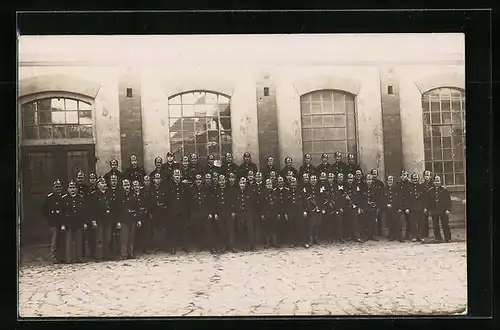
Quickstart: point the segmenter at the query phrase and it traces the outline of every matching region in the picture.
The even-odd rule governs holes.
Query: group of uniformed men
[[[274,158],[269,156],[266,165],[259,171],[246,152],[241,166],[234,164],[231,153],[227,153],[221,166],[215,166],[215,156],[209,154],[206,167],[200,166],[197,155],[184,156],[180,164],[174,161],[174,153],[168,152],[165,164],[160,156],[155,159],[155,168],[148,176],[138,164],[137,155],[130,156],[130,166],[123,173],[118,170],[118,160],[110,161],[110,171],[98,179],[95,173],[89,173],[89,186],[85,182],[85,173],[79,171],[75,181],[70,181],[64,195],[60,179],[54,182],[54,191],[50,193],[42,207],[42,213],[48,219],[52,232],[52,256],[55,262],[82,262],[89,259],[102,260],[135,258],[137,250],[148,252],[162,249],[174,254],[179,247],[188,252],[193,248],[200,250],[206,249],[215,254],[238,249],[254,251],[260,245],[278,247],[282,244],[308,247],[321,241],[344,243],[349,240],[361,243],[366,240],[377,240],[376,236],[382,236],[382,214],[387,225],[389,240],[425,241],[429,233],[428,217],[432,217],[435,241],[441,242],[440,222],[447,243],[452,239],[447,217],[451,210],[450,192],[443,186],[440,176],[431,177],[431,171],[425,171],[422,184],[417,173],[411,175],[403,169],[397,184],[393,175],[388,175],[385,183],[380,180],[376,168],[364,176],[352,153],[345,164],[339,151],[334,154],[334,163],[329,163],[327,153],[321,156],[322,163],[316,167],[311,164],[311,154],[304,155],[304,162],[297,172],[290,157],[285,158],[285,166],[280,170],[275,167]]]

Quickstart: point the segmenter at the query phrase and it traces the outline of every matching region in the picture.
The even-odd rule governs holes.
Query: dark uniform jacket
[[[188,172],[189,172],[190,181],[194,182],[197,174],[202,174],[203,176],[203,168],[199,163],[195,164],[194,165],[190,163],[188,167],[189,168]]]
[[[111,215],[111,221],[114,223],[119,222],[122,215],[122,203],[124,192],[122,188],[118,187],[114,188],[110,186],[106,191],[110,205]]]
[[[342,209],[342,211],[347,211],[350,207],[352,210],[352,201],[348,198],[350,198],[349,188],[346,184],[342,183],[340,185],[337,181],[333,187],[333,189],[337,203],[337,208],[338,210]],[[332,191],[329,192],[332,194]]]
[[[247,187],[241,191],[241,187],[238,191],[236,195],[236,199],[235,204],[236,214],[240,216],[240,217],[246,214],[253,216],[255,205],[255,199],[253,191],[250,187]]]
[[[373,182],[372,185],[366,185],[364,190],[363,203],[363,209],[367,211],[375,211],[379,206],[380,200],[379,189]]]
[[[327,175],[330,171],[331,173],[331,164],[327,162],[328,163],[322,163],[318,165],[316,169],[316,173],[315,173],[318,178],[322,172],[325,172]]]
[[[222,216],[226,217],[231,215],[231,213],[235,212],[235,199],[234,188],[228,187],[221,188],[220,186],[215,189],[215,212],[218,216]]]
[[[302,216],[302,214],[304,210],[305,202],[303,194],[299,189],[298,186],[296,189],[290,188],[288,194],[288,202],[287,211],[288,215],[293,217]]]
[[[270,177],[270,174],[273,170],[278,176],[279,172],[278,170],[273,164],[272,166],[266,165],[262,171],[261,170],[264,180]]]
[[[213,192],[210,187],[203,185],[199,186],[195,185],[189,189],[189,194],[190,216],[194,219],[207,218],[208,214],[214,214],[214,203]]]
[[[265,186],[263,182],[259,183],[256,182],[251,185],[248,187],[252,190],[254,199],[254,210],[259,217],[262,214],[263,210],[263,199],[267,196],[263,195],[266,190]]]
[[[176,162],[170,162],[172,163],[165,162],[167,163],[163,163],[160,170],[161,171],[162,179],[163,180],[172,180],[172,176],[175,169],[180,169],[180,164]]]
[[[316,174],[316,168],[315,166],[311,164],[307,165],[303,164],[299,169],[299,173],[298,173],[300,178],[297,178],[301,180],[304,173],[308,173],[309,175],[314,174]]]
[[[450,192],[445,187],[441,186],[439,187],[435,187],[430,190],[430,209],[433,215],[437,215],[444,214],[446,210],[451,211],[452,204]]]
[[[434,185],[432,181],[430,180],[428,181],[424,181],[422,184],[425,189],[427,197],[427,202],[430,204],[425,208],[430,209],[431,197],[431,191],[434,187]]]
[[[88,185],[84,183],[76,183],[77,189],[77,193],[83,196],[84,198],[84,199],[89,195],[90,191],[90,189]]]
[[[415,211],[420,211],[428,207],[428,204],[427,193],[425,189],[422,184],[418,183],[414,184],[412,182],[410,192],[410,210]]]
[[[411,192],[412,184],[410,181],[406,180],[404,181],[400,181],[399,184],[400,202],[400,206],[403,212],[407,209],[410,209],[410,196]]]
[[[121,203],[122,215],[120,220],[124,222],[134,222],[140,220],[140,206],[137,194],[132,191],[127,192],[123,192],[121,196]]]
[[[281,170],[280,175],[285,178],[287,174],[288,171],[292,171],[294,177],[298,179],[299,175],[298,171],[293,166],[287,167],[289,166],[286,166]]]
[[[220,169],[220,173],[225,175],[227,180],[227,178],[229,173],[234,173],[238,179],[239,175],[240,177],[240,168],[233,162],[230,163],[224,162],[221,167]]]
[[[353,203],[356,207],[356,209],[362,209],[366,208],[366,185],[359,183],[354,182],[351,187],[351,191],[352,193],[351,198]]]
[[[276,218],[278,214],[278,203],[277,199],[278,199],[276,190],[274,188],[272,189],[267,189],[264,185],[262,192],[262,207],[261,216],[264,215],[265,219],[268,220],[276,220]]]
[[[285,187],[277,187],[273,189],[276,191],[277,204],[277,208],[278,214],[283,215],[288,213],[289,188]]]
[[[89,195],[90,195],[94,192],[98,190],[97,185],[89,185]]]
[[[394,184],[395,185],[390,186],[388,185],[384,187],[382,197],[382,204],[384,205],[380,205],[380,208],[383,208],[388,209],[387,205],[392,203],[392,209],[396,211],[401,210],[401,208],[400,187]]]
[[[377,204],[377,208],[379,208],[383,207],[383,201],[382,201],[385,185],[381,180],[377,179],[373,179],[373,184],[375,188],[377,191],[378,199]]]
[[[154,170],[150,172],[149,177],[150,175],[151,180],[153,180],[153,179],[155,175],[155,174],[159,173],[161,176],[162,181],[163,179],[164,181],[165,177],[163,177],[163,174],[161,168],[155,168]]]
[[[182,214],[186,212],[186,201],[187,201],[186,197],[189,186],[181,182],[177,183],[173,181],[166,186],[166,190],[165,195],[167,202],[167,209],[173,214],[178,215]]]
[[[63,203],[64,216],[62,222],[62,224],[69,228],[77,229],[83,229],[83,225],[85,221],[85,213],[84,209],[85,205],[84,202],[84,198],[81,194],[77,193],[74,197],[69,194],[66,194],[62,197]]]
[[[136,180],[142,185],[143,183],[144,177],[146,176],[146,172],[145,171],[142,167],[138,166],[134,168],[132,167],[126,168],[123,174],[124,179],[129,179],[131,183]]]
[[[110,179],[112,174],[116,175],[118,180],[118,185],[121,185],[121,182],[123,178],[123,174],[118,170],[109,170],[104,176],[104,178],[109,188],[110,184],[111,186]]]
[[[193,179],[191,176],[191,169],[189,165],[186,167],[185,167],[181,165],[180,168],[181,177],[181,181],[184,181],[184,183],[186,179],[188,182],[186,183],[191,184],[193,183]],[[174,179],[170,180],[172,182],[173,180]]]
[[[332,185],[329,184],[326,191],[327,193],[327,209],[326,207],[327,213],[332,213],[339,212],[345,208],[345,198],[343,192],[343,190],[336,190],[338,189],[337,182]]]
[[[110,221],[111,211],[112,207],[110,199],[110,195],[106,191],[102,192],[99,190],[95,190],[90,196],[90,204],[91,215],[90,220],[98,222],[106,222]]]
[[[309,212],[319,212],[325,210],[326,212],[326,203],[327,199],[326,192],[320,185],[316,184],[315,186],[310,185],[306,189],[305,196],[307,200],[307,204],[306,211]]]
[[[58,227],[62,225],[63,219],[64,211],[62,195],[54,192],[48,194],[46,198],[41,207],[41,212],[48,222],[49,226]]]
[[[150,190],[150,195],[151,201],[150,203],[152,212],[157,212],[163,210],[165,210],[167,205],[166,204],[167,202],[165,192],[161,184],[159,186],[153,185]]]
[[[257,165],[251,162],[247,163],[244,162],[240,167],[240,173],[241,177],[247,177],[249,171],[253,171],[254,174],[254,176],[257,171]]]
[[[335,162],[331,164],[331,171],[337,175],[338,173],[342,173],[345,175],[347,175],[347,166],[344,162],[340,161],[341,162]]]

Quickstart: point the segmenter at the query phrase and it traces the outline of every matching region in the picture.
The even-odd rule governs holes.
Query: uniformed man
[[[299,188],[302,192],[304,189],[304,188],[308,188],[310,183],[309,176],[310,178],[310,174],[306,172],[304,173],[303,173],[300,179],[301,180],[299,184]]]
[[[273,187],[276,188],[277,186],[277,172],[273,171],[270,171],[269,174],[268,178],[271,179],[272,183],[273,183]]]
[[[171,182],[174,170],[176,169],[180,169],[180,164],[174,161],[175,157],[175,156],[173,152],[169,151],[166,156],[166,162],[162,164],[161,169],[161,174],[162,180],[166,180],[167,182]]]
[[[357,169],[354,174],[355,174],[355,184],[362,186],[366,186],[365,179],[363,173],[361,169]]]
[[[49,193],[42,205],[41,212],[47,221],[50,227],[51,237],[51,258],[54,263],[64,263],[64,232],[61,232],[61,227],[63,223],[63,211],[62,186],[61,181],[58,179],[53,182],[53,192]]]
[[[309,221],[308,226],[309,224],[309,241],[306,247],[308,247],[314,244],[319,244],[319,231],[322,221],[323,215],[326,214],[325,203],[325,188],[318,184],[316,175],[310,175],[310,186],[306,190],[308,204],[305,213]]]
[[[240,175],[239,171],[240,171],[239,167],[233,162],[233,158],[232,154],[228,152],[228,153],[225,154],[225,157],[220,170],[220,173],[225,175],[226,179],[229,173],[234,173],[237,178]]]
[[[256,244],[260,244],[264,243],[265,239],[265,229],[262,218],[262,215],[264,211],[263,206],[263,198],[265,198],[264,192],[265,188],[265,184],[263,182],[263,177],[262,172],[258,171],[255,174],[255,183],[250,185],[251,190],[252,189],[254,197],[254,235]]]
[[[290,241],[290,247],[293,247],[303,245],[307,243],[307,237],[303,234],[307,232],[307,228],[305,220],[303,216],[304,208],[304,200],[302,192],[298,188],[298,183],[297,178],[293,177],[290,180],[290,185],[288,197],[288,216],[287,227],[288,237]]]
[[[77,174],[76,179],[77,193],[81,194],[84,198],[88,196],[90,192],[90,188],[89,187],[85,182],[85,174],[81,169]]]
[[[188,225],[188,230],[191,234],[197,248],[198,248],[198,252],[207,247],[212,249],[212,246],[208,245],[207,238],[204,231],[210,231],[211,227],[209,222],[213,220],[214,209],[213,196],[213,192],[209,186],[203,184],[203,175],[199,173],[195,175],[195,185],[189,190],[190,222],[190,229]]]
[[[401,172],[400,181],[398,185],[399,187],[400,199],[400,203],[404,219],[405,229],[405,234],[404,239],[409,239],[410,237],[410,195],[412,186],[409,180],[409,174],[407,170],[403,169]]]
[[[360,166],[359,165],[356,160],[356,156],[352,153],[349,153],[348,156],[347,173],[351,173],[355,174],[357,170],[361,170]]]
[[[427,170],[425,170],[423,174],[424,181],[423,182],[423,187],[425,188],[427,197],[427,200],[430,204],[431,200],[430,195],[430,190],[435,187],[434,186],[434,180],[432,180],[432,176],[431,171]],[[425,239],[429,236],[429,213],[430,207],[428,204],[427,208],[427,212],[424,214],[423,227],[423,233]]]
[[[382,198],[384,189],[384,185],[383,181],[378,178],[378,171],[377,169],[373,169],[369,172],[372,176],[373,180],[373,185],[377,192],[377,195],[379,199],[377,202],[378,207],[377,205],[376,225],[377,223],[376,231],[376,235],[379,236],[383,236],[383,230],[384,226],[383,221],[383,212],[385,208],[383,207],[383,203],[380,199]]]
[[[160,157],[156,157],[154,161],[155,167],[155,169],[149,174],[150,178],[154,178],[156,173],[162,174],[163,159]]]
[[[427,211],[428,204],[427,197],[425,189],[421,183],[419,183],[419,176],[417,173],[413,173],[411,178],[412,182],[411,186],[410,195],[409,207],[410,213],[410,233],[413,242],[419,241],[425,242],[424,233],[423,223],[424,215]]]
[[[263,169],[261,169],[261,171],[263,175],[263,179],[266,180],[269,178],[270,178],[270,173],[273,172],[277,173],[278,171],[278,170],[275,166],[275,161],[273,156],[268,156],[267,161],[267,163]]]
[[[273,186],[272,180],[269,177],[265,182],[265,190],[263,191],[262,206],[262,212],[261,217],[264,229],[265,235],[265,250],[271,245],[277,248],[277,228],[278,216],[277,193]]]
[[[104,177],[100,177],[97,184],[98,189],[90,195],[90,208],[92,213],[90,225],[95,232],[95,257],[99,260],[105,259],[109,260],[112,258],[110,248],[111,246],[112,216],[111,212],[112,208],[111,201],[111,194],[107,193],[107,185]]]
[[[135,234],[134,251],[139,251],[145,254],[150,246],[150,242],[151,238],[149,237],[150,229],[150,223],[148,207],[149,207],[150,198],[149,189],[143,188],[138,180],[134,180],[132,183],[132,190],[136,200],[138,212],[136,218],[138,225]],[[149,176],[145,176],[149,178]]]
[[[387,178],[387,183],[384,188],[383,195],[383,206],[385,210],[386,217],[388,228],[388,235],[389,241],[397,240],[403,243],[401,216],[402,211],[401,208],[399,187],[394,183],[394,176],[390,174]]]
[[[228,186],[232,188],[237,188],[237,177],[235,173],[234,172],[230,172],[227,174],[228,178]]]
[[[303,161],[303,165],[299,168],[299,172],[297,178],[299,181],[302,177],[303,178],[304,173],[310,174],[314,174],[316,173],[316,169],[314,165],[311,164],[312,157],[311,154],[307,153],[304,156]]]
[[[123,174],[123,177],[128,179],[130,183],[137,180],[140,184],[141,186],[143,183],[143,179],[146,174],[145,170],[141,167],[139,165],[138,159],[137,155],[133,154],[129,157],[130,167],[126,168]]]
[[[89,175],[89,195],[91,194],[98,189],[97,184],[97,176],[95,173],[91,172]]]
[[[356,221],[355,215],[352,206],[352,200],[350,199],[351,193],[349,185],[345,183],[344,178],[344,173],[340,172],[336,176],[336,182],[333,189],[330,190],[330,192],[334,191],[335,197],[338,205],[339,213],[335,227],[335,233],[334,237],[338,238],[342,243],[346,243],[346,239],[352,239],[352,236],[349,236],[352,225],[351,221]],[[360,240],[356,238],[353,240],[360,242]]]
[[[183,183],[189,186],[193,183],[194,179],[194,178],[191,177],[191,170],[190,166],[189,157],[187,156],[183,156],[181,160],[180,169],[181,178],[182,182]]]
[[[152,187],[150,191],[151,197],[151,201],[150,205],[152,217],[151,226],[154,248],[160,248],[164,250],[167,239],[167,225],[166,221],[167,205],[166,206],[167,201],[165,196],[166,190],[164,189],[165,185],[162,185],[162,179],[160,173],[155,173],[153,179],[153,183]]]
[[[216,191],[215,197],[216,201],[216,212],[214,217],[216,221],[220,221],[224,226],[225,231],[224,236],[227,247],[227,249],[234,253],[236,252],[234,245],[235,243],[235,201],[234,190],[226,185],[226,180],[225,175],[221,174],[218,180],[219,187]]]
[[[119,165],[118,160],[114,159],[113,159],[109,162],[110,166],[110,171],[107,172],[104,176],[105,179],[108,186],[110,186],[111,183],[110,182],[111,175],[115,175],[117,178],[119,182],[121,182],[123,178],[122,174],[118,169]]]
[[[291,171],[294,177],[298,177],[298,172],[294,166],[293,167],[293,162],[291,157],[286,157],[284,161],[285,165],[282,170],[281,169],[280,175],[285,178],[286,177],[288,172]]]
[[[364,241],[360,239],[360,218],[363,211],[359,204],[362,203],[362,186],[355,184],[354,179],[354,174],[350,172],[347,176],[347,181],[345,198],[347,200],[350,212],[348,212],[349,226],[347,227],[349,234],[351,240],[357,242],[361,243]]]
[[[119,238],[119,232],[117,228],[117,223],[122,215],[122,210],[123,188],[119,185],[118,178],[117,174],[111,174],[109,178],[110,182],[110,186],[107,190],[109,197],[111,208],[111,214],[110,218],[111,228],[111,234],[110,251],[112,255],[119,254],[120,250]]]
[[[197,174],[203,174],[203,168],[199,162],[199,158],[197,154],[193,153],[190,156],[189,161],[190,159],[189,168],[190,176],[194,184],[195,179]]]
[[[82,256],[82,232],[87,225],[85,224],[84,201],[84,197],[78,193],[76,181],[69,181],[67,189],[68,193],[62,196],[64,215],[63,221],[60,230],[65,232],[66,244],[66,262],[69,263],[75,262],[79,263],[83,261]]]
[[[319,180],[318,184],[326,189],[328,189],[329,184],[328,186],[327,173],[325,172],[321,172],[319,175]]]
[[[247,178],[248,176],[248,172],[251,171],[254,173],[257,172],[257,165],[251,161],[251,156],[249,152],[245,152],[243,156],[243,162],[240,167],[240,173],[241,177],[243,177]]]
[[[214,186],[213,188],[212,174],[211,173],[207,173],[203,175],[203,184],[212,191],[213,191]]]
[[[239,183],[239,189],[236,198],[235,208],[236,218],[240,224],[240,228],[242,228],[244,233],[244,245],[243,249],[248,250],[255,251],[254,221],[254,213],[253,215],[255,204],[254,196],[252,190],[247,184],[247,180],[245,177],[241,177]]]
[[[279,234],[279,241],[284,242],[290,238],[285,236],[288,232],[287,229],[289,217],[288,214],[289,190],[285,185],[285,182],[283,176],[278,176],[277,181],[276,193],[277,201],[277,218],[278,216],[277,230]],[[276,244],[279,248],[280,243]]]
[[[207,164],[203,171],[204,171],[205,174],[210,173],[213,177],[213,173],[218,173],[218,175],[220,171],[220,167],[216,166],[215,165],[215,157],[213,154],[209,154],[207,158]]]
[[[329,193],[328,188],[329,186],[327,178],[327,173],[321,172],[317,177],[318,181],[317,184],[324,193],[325,198],[323,199],[325,204],[323,207],[326,212],[322,218],[322,220],[319,230],[318,228],[319,236],[318,236],[319,240],[328,240],[332,239],[327,235],[333,231],[330,227],[331,222],[327,221],[332,219],[328,214],[329,208],[328,210],[327,204]]]
[[[187,215],[186,204],[186,193],[188,186],[181,181],[181,169],[175,169],[173,173],[173,181],[168,187],[166,195],[166,198],[168,202],[167,207],[169,213],[168,220],[168,229],[167,227],[169,249],[171,254],[176,254],[176,248],[181,244],[187,253],[187,236],[186,227],[184,221]]]
[[[329,210],[331,215],[332,227],[333,232],[330,233],[330,237],[332,237],[335,242],[340,243],[345,243],[343,232],[344,224],[343,226],[344,218],[344,210],[348,208],[347,202],[345,198],[345,194],[343,180],[343,173],[339,172],[336,176],[340,175],[340,178],[335,177],[335,173],[329,173],[329,187],[328,191],[329,203]],[[332,183],[330,185],[330,179]]]
[[[334,159],[335,159],[334,163],[332,163],[331,167],[331,171],[336,175],[339,173],[343,173],[345,176],[347,173],[347,166],[342,160],[342,154],[338,151],[336,151],[334,155]]]
[[[247,179],[247,185],[250,186],[254,185],[255,183],[255,173],[258,171],[249,170],[246,177]]]
[[[212,184],[214,188],[214,189],[218,189],[219,185],[218,180],[220,175],[221,174],[217,172],[213,172],[212,175]]]
[[[433,225],[434,235],[436,242],[441,242],[442,240],[440,225],[440,222],[443,228],[443,232],[445,240],[447,243],[451,241],[451,233],[449,225],[449,217],[451,210],[452,205],[450,192],[442,184],[441,177],[436,175],[434,179],[434,188],[430,190],[430,212],[432,217]]]
[[[368,240],[379,241],[376,237],[376,219],[379,200],[379,189],[375,186],[372,175],[368,174],[366,177],[366,184],[362,204],[363,202],[363,231],[365,239]]]
[[[321,164],[318,165],[316,169],[316,177],[318,178],[322,172],[328,173],[331,172],[331,165],[328,161],[328,155],[325,153],[324,152],[321,156]]]
[[[136,227],[140,227],[141,223],[139,219],[140,207],[137,197],[137,193],[132,192],[130,181],[129,179],[123,179],[122,184],[124,193],[123,193],[121,202],[122,214],[117,224],[117,229],[119,230],[120,238],[120,251],[121,259],[131,259],[135,257],[135,233]],[[137,186],[139,186],[139,180],[134,180],[137,182]]]

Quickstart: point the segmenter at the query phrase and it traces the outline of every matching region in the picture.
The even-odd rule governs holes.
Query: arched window
[[[313,157],[315,163],[319,163],[321,154],[326,153],[330,155],[337,151],[341,152],[345,161],[347,153],[352,153],[357,154],[356,122],[355,103],[355,96],[346,92],[335,90],[323,90],[321,91],[315,91],[301,96],[302,139],[303,141],[303,153],[310,153]]]
[[[171,150],[175,155],[177,160],[183,156],[197,153],[200,159],[205,159],[209,154],[213,154],[218,160],[225,152],[232,152],[231,124],[230,109],[230,100],[227,96],[217,93],[205,91],[193,91],[170,97],[169,102],[170,134],[170,140]]]
[[[34,100],[22,104],[21,109],[22,128],[21,135],[21,139],[25,141],[30,140],[80,139],[93,139],[93,127],[92,106],[90,103],[75,99],[63,97],[49,97]]]
[[[441,176],[445,185],[465,185],[465,96],[464,91],[452,88],[439,88],[423,93],[422,100],[424,135],[425,167],[430,170],[435,174]]]

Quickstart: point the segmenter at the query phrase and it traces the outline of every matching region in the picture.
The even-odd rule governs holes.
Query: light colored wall
[[[114,158],[118,159],[121,165],[120,152],[119,113],[117,83],[118,69],[111,67],[65,66],[20,66],[18,74],[21,85],[26,78],[48,75],[54,75],[55,79],[59,79],[60,75],[64,75],[70,79],[73,77],[82,78],[91,81],[100,85],[100,88],[95,98],[95,110],[94,114],[95,130],[95,146],[97,162],[96,165],[96,170],[98,174],[103,174],[109,170],[109,161]],[[59,92],[55,90],[45,90],[45,92]]]
[[[400,80],[400,94],[401,122],[403,157],[403,163],[405,168],[411,173],[413,172],[422,173],[425,168],[423,134],[423,117],[421,103],[422,94],[419,87],[426,86],[436,87],[442,83],[442,87],[456,87],[463,88],[465,85],[465,65],[438,65],[417,66],[413,66],[400,66],[394,69]]]
[[[278,118],[278,127],[280,146],[280,155],[290,155],[300,166],[303,153],[302,146],[300,100],[300,96],[313,90],[328,89],[337,89],[346,91],[356,95],[357,128],[359,161],[365,172],[376,167],[380,172],[384,173],[382,120],[379,73],[377,67],[369,66],[287,66],[278,71],[277,90]]]

